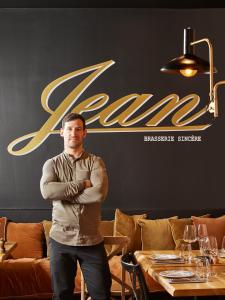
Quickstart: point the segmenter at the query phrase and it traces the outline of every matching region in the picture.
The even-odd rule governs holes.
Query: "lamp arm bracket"
[[[214,106],[215,104],[214,111],[214,116],[217,117],[218,117],[218,102],[217,91],[219,86],[221,85],[225,85],[225,80],[224,80],[217,82],[214,86],[213,90],[214,100]]]
[[[216,93],[219,85],[224,85],[225,84],[225,80],[224,80],[217,82],[214,86],[214,95]]]
[[[204,38],[196,41],[191,42],[191,45],[194,45],[199,44],[205,42],[207,43],[209,51],[209,55],[210,71],[210,90],[212,94],[213,97],[213,83],[214,85],[213,78],[214,67],[213,54],[213,48],[212,44],[208,38]],[[211,98],[210,100],[212,100]]]
[[[204,42],[206,42],[208,46],[209,52],[209,63],[210,67],[209,72],[209,94],[210,102],[208,110],[212,113],[214,113],[214,117],[215,116],[219,113],[215,110],[217,110],[217,103],[215,103],[214,90],[214,69],[213,52],[213,48],[212,44],[208,38],[204,38],[199,40],[191,42],[191,45],[195,45]]]
[[[200,44],[198,43],[206,42],[208,44],[209,48],[211,47],[212,49],[212,44],[208,38],[204,38],[196,41],[191,42],[191,45]]]

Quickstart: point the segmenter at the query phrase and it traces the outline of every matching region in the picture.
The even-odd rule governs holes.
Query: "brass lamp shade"
[[[209,74],[209,68],[210,70],[209,62],[205,60],[200,58],[193,54],[185,54],[181,56],[176,58],[172,60],[167,64],[160,69],[160,71],[165,73],[172,74],[180,74],[181,69],[182,70],[187,70],[185,69],[195,70],[199,73]],[[215,68],[214,67],[214,72],[216,72]]]
[[[209,74],[210,70],[210,66],[209,62],[196,56],[194,52],[194,45],[193,47],[192,43],[194,40],[194,30],[189,27],[185,29],[184,30],[183,51],[183,55],[172,60],[167,64],[160,69],[161,72],[172,74],[181,74],[183,70],[188,70],[193,71],[197,73]],[[214,73],[218,71],[214,68],[213,67]]]
[[[165,73],[174,74],[180,74],[186,77],[192,77],[196,75],[201,73],[205,74],[209,74],[209,103],[207,106],[207,111],[214,114],[214,117],[218,117],[218,105],[217,90],[219,85],[225,85],[225,80],[219,81],[214,86],[214,75],[217,71],[215,67],[214,68],[213,48],[212,44],[208,38],[203,38],[199,40],[195,40],[194,35],[194,30],[189,27],[184,30],[183,51],[183,55],[172,60],[166,65],[161,68],[160,71]],[[208,47],[209,55],[209,62],[196,56],[194,51],[195,51],[194,46],[203,42],[207,43]]]

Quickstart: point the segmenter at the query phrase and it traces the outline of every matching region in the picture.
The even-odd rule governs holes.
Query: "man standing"
[[[44,199],[51,200],[53,204],[52,219],[52,226],[50,232],[50,238],[51,252],[50,261],[52,284],[54,293],[53,300],[73,300],[74,280],[77,269],[77,260],[79,263],[90,295],[93,300],[110,300],[111,278],[107,259],[102,238],[98,229],[101,216],[101,204],[106,197],[108,189],[108,179],[104,163],[101,158],[86,152],[83,148],[83,141],[87,133],[84,119],[80,114],[70,113],[64,117],[60,134],[64,139],[64,152],[46,161],[43,167],[43,172],[41,180],[41,192]]]

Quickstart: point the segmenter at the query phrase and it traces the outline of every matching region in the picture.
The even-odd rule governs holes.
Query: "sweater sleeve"
[[[106,169],[105,165],[103,161],[100,157],[97,157],[94,162],[91,172],[90,176],[90,180],[92,184],[92,187],[84,189],[81,193],[75,196],[72,202],[74,203],[83,204],[89,204],[98,202],[100,203],[104,201],[107,195],[108,191],[108,178]]]
[[[63,200],[72,202],[75,196],[77,196],[80,192],[84,190],[84,181],[82,180],[78,181],[64,182],[58,182],[58,178],[54,168],[54,163],[52,159],[48,159],[45,163],[43,167],[41,180],[40,183],[40,187],[41,193],[44,199],[49,200]]]

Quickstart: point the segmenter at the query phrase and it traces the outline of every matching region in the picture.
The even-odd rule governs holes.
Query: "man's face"
[[[74,149],[79,148],[83,143],[84,138],[85,138],[87,133],[86,129],[83,129],[83,124],[82,120],[78,119],[77,119],[65,123],[64,128],[62,128],[60,134],[64,139],[64,144],[65,148],[69,148]]]

